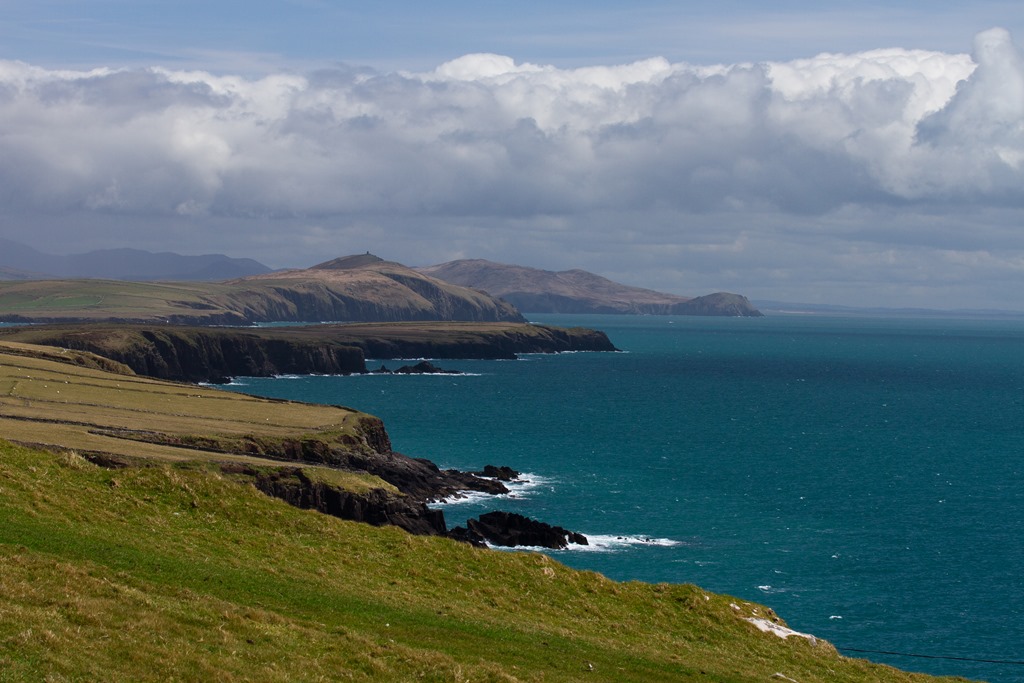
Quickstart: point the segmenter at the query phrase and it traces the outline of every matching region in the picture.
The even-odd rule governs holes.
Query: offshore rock
[[[431,460],[409,457],[393,451],[369,456],[350,452],[343,462],[336,463],[340,468],[368,472],[381,478],[416,500],[429,503],[458,497],[468,490],[495,495],[508,493],[508,489],[499,481],[478,477],[470,473],[451,469],[442,471]]]
[[[473,474],[494,479],[505,482],[509,482],[518,479],[521,475],[521,473],[507,466],[502,466],[486,465],[482,471],[472,473]]]
[[[404,365],[393,371],[389,369],[383,364],[377,369],[371,372],[375,374],[461,374],[459,371],[443,369],[428,361],[422,361],[414,365]]]
[[[508,547],[522,546],[539,547],[554,549],[565,549],[570,544],[589,545],[587,538],[582,534],[532,519],[519,514],[500,511],[495,511],[467,521],[468,531],[493,544]],[[461,530],[458,535],[466,535]]]

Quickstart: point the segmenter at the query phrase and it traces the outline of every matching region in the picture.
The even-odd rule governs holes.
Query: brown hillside
[[[762,315],[741,295],[722,293],[692,298],[624,285],[586,271],[577,269],[557,272],[475,259],[454,261],[418,269],[422,273],[453,283],[482,290],[511,303],[521,310],[539,313],[610,313],[668,315],[757,316]]]

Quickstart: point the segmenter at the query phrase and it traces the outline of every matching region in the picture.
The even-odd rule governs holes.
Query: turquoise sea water
[[[233,388],[251,393],[352,406],[383,417],[396,450],[464,470],[498,463],[529,473],[531,484],[507,498],[445,505],[450,527],[491,508],[515,511],[591,535],[598,543],[589,550],[555,552],[565,564],[600,571],[612,578],[691,583],[771,606],[795,629],[825,638],[839,647],[960,658],[1024,662],[1024,321],[775,316],[759,319],[592,316],[529,316],[540,322],[601,328],[624,353],[529,355],[518,361],[441,361],[440,366],[470,373],[464,376],[375,376],[242,379]],[[999,681],[1024,681],[1024,666],[846,652],[908,669]]]

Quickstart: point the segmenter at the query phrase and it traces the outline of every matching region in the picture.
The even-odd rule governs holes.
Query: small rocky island
[[[423,374],[428,375],[451,374],[462,374],[458,370],[446,370],[439,367],[428,361],[422,361],[412,365],[404,365],[393,371],[389,369],[383,363],[378,369],[371,371],[375,374]]]
[[[571,544],[589,546],[588,539],[583,534],[535,520],[516,513],[493,511],[467,521],[467,527],[455,527],[449,533],[449,537],[480,546],[490,544],[507,547],[523,546],[556,549],[565,549]]]

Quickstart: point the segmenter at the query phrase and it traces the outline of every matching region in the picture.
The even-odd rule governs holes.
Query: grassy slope
[[[212,306],[212,313],[226,313],[227,308],[216,305],[225,298],[231,288],[218,283],[146,283],[99,280],[0,281],[0,314],[39,318],[103,319],[109,318],[161,320],[176,315],[195,313],[193,306]]]
[[[137,282],[91,279],[14,281],[0,281],[0,319],[47,321],[113,320],[236,323],[247,321],[290,320],[411,319],[522,320],[514,308],[483,293],[432,279],[397,264],[382,263],[376,266],[349,270],[323,270],[311,269],[270,274],[222,282]]]
[[[219,473],[205,461],[227,456],[92,434],[89,425],[124,426],[174,433],[225,435],[247,430],[270,435],[337,432],[355,411],[257,399],[80,367],[71,354],[40,351],[65,362],[33,357],[31,347],[0,355],[0,437],[52,445],[44,452],[0,441],[0,681],[45,680],[340,680],[347,679],[463,681],[558,680],[767,680],[777,671],[797,681],[918,681],[931,680],[840,656],[828,645],[761,633],[742,617],[772,615],[764,608],[688,586],[612,582],[597,574],[571,570],[541,555],[480,550],[440,538],[412,536],[396,528],[376,528],[295,509]],[[150,459],[152,466],[106,471],[59,447],[103,450]],[[351,486],[372,486],[365,478]]]
[[[838,656],[828,645],[761,633],[741,618],[767,610],[690,586],[611,582],[598,574],[571,570],[541,555],[479,550],[444,539],[411,536],[397,529],[371,527],[298,510],[200,469],[164,466],[114,471],[102,470],[74,455],[36,451],[0,444],[0,680],[355,680],[498,681],[525,680],[769,680],[776,671],[798,681],[922,681],[928,679]]]

